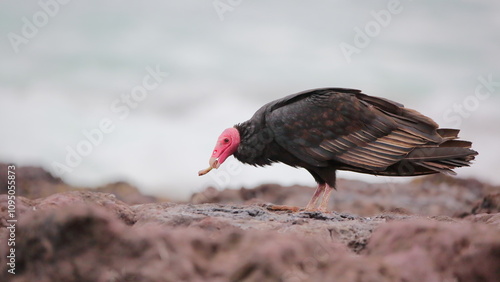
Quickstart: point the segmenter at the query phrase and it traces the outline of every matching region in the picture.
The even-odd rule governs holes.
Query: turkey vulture
[[[369,174],[387,176],[414,176],[438,173],[455,174],[452,169],[468,165],[478,153],[470,148],[473,143],[457,139],[459,130],[440,128],[432,119],[402,105],[384,98],[369,96],[356,89],[336,88],[321,88],[293,94],[266,104],[257,111],[251,119],[226,130],[219,137],[209,162],[210,167],[199,172],[199,175],[207,174],[212,168],[217,168],[232,154],[241,162],[261,167],[278,161],[294,167],[302,167],[310,172],[318,184],[317,188],[305,210],[326,211],[330,194],[335,187],[337,169]],[[318,207],[318,201],[322,194],[322,200]]]

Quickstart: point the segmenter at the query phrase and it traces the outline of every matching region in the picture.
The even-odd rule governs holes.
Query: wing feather
[[[383,170],[401,160],[417,147],[444,141],[436,132],[437,126],[431,119],[419,117],[417,111],[409,111],[401,105],[388,100],[365,95],[355,90],[347,91],[340,89],[321,89],[310,92],[292,95],[283,100],[277,105],[272,105],[266,117],[267,123],[273,131],[276,142],[295,156],[312,165],[319,166],[326,166],[332,161],[346,164],[356,167],[378,171]],[[412,127],[413,122],[419,126]],[[403,115],[400,119],[397,114]],[[427,124],[421,125],[422,121]]]

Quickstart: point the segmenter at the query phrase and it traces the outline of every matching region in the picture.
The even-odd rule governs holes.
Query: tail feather
[[[454,147],[467,148],[471,148],[473,142],[461,140],[449,140],[439,145],[440,148],[447,147]]]
[[[439,162],[446,164],[457,167],[468,166],[470,166],[470,162],[466,161],[458,160],[454,159],[456,160],[442,160]]]
[[[436,173],[438,172],[448,174],[455,175],[454,168],[469,166],[478,153],[470,148],[472,143],[467,141],[457,140],[449,140],[435,147],[424,147],[416,148],[405,157],[405,161],[412,163],[415,167],[421,167],[430,170],[428,173]],[[455,134],[449,134],[449,138],[457,138]]]
[[[470,157],[474,158],[473,157],[478,153],[473,150],[468,148],[456,147],[423,147],[419,148],[416,148],[405,157],[406,160],[421,161],[435,161],[444,160],[463,159],[467,161],[471,160]]]
[[[456,174],[456,172],[455,172],[448,166],[437,163],[429,162],[418,162],[420,163],[415,163],[422,167],[426,168],[434,172],[439,172],[448,175],[455,176]]]
[[[383,137],[380,141],[395,141],[405,144],[409,139],[415,147],[403,152],[409,152],[406,156],[402,155],[398,161],[384,168],[378,170],[362,168],[350,165],[339,167],[341,169],[378,175],[393,176],[411,176],[441,173],[455,175],[454,169],[460,167],[469,166],[478,153],[471,149],[472,142],[457,139],[460,129],[443,128],[439,128],[438,124],[431,119],[414,110],[406,108],[402,105],[388,100],[375,97],[367,97],[363,93],[356,94],[360,99],[372,104],[397,124],[397,132],[391,133],[390,137]],[[381,142],[374,142],[374,146],[379,150],[377,146]],[[385,145],[384,149],[389,146]]]
[[[457,140],[459,131],[455,129],[437,129],[438,134],[442,137],[442,142],[437,144],[430,142],[414,149],[400,161],[390,166],[385,170],[374,174],[390,176],[411,176],[441,173],[449,175],[457,175],[452,169],[463,167],[470,166],[475,157],[478,153],[471,149],[472,142],[461,140]]]
[[[458,129],[439,128],[435,131],[445,140],[450,140],[458,138],[458,135],[460,131],[459,129]]]

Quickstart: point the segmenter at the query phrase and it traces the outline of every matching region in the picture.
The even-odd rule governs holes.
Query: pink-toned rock
[[[0,245],[0,281],[7,281],[216,281],[329,281],[334,277],[336,281],[495,281],[498,276],[500,230],[488,224],[474,223],[447,217],[426,218],[397,214],[386,214],[371,218],[335,213],[269,211],[268,206],[213,204],[191,205],[167,203],[145,204],[128,207],[109,194],[92,192],[70,192],[26,203],[30,208],[20,215],[16,240],[17,276],[6,276],[6,244]],[[136,220],[131,226],[118,215],[125,210]],[[3,242],[9,234],[6,228],[0,228],[0,238]],[[123,205],[129,209],[119,209]]]
[[[14,217],[15,215],[15,219],[26,212],[32,211],[35,204],[33,201],[23,197],[16,197],[14,206],[15,212]],[[7,194],[0,194],[0,222],[2,228],[8,226],[7,219],[13,219],[9,217],[9,200]]]
[[[57,193],[77,191],[86,191],[88,190],[113,194],[120,200],[128,204],[137,204],[168,201],[158,197],[148,196],[141,193],[138,188],[131,185],[125,182],[118,182],[112,183],[99,187],[93,189],[81,187],[74,187],[65,183],[60,178],[52,176],[52,174],[40,167],[26,166],[16,166],[16,196],[31,199],[44,198]],[[7,194],[7,164],[0,163],[0,194]]]
[[[157,197],[145,195],[141,193],[137,187],[133,186],[128,183],[120,181],[121,182],[116,182],[105,185],[94,189],[94,191],[99,192],[109,193],[115,195],[117,199],[121,201],[130,205],[150,203],[159,202],[165,202],[168,200]]]
[[[464,218],[466,220],[473,222],[480,223],[484,223],[495,227],[499,229],[500,229],[500,213],[496,213],[492,214],[481,214],[471,215]]]
[[[408,220],[410,221],[394,222],[382,225],[374,231],[364,252],[367,256],[379,256],[389,263],[397,263],[407,271],[417,273],[430,273],[434,272],[438,274],[439,281],[449,281],[453,280],[462,281],[497,281],[500,276],[500,231],[486,225],[467,223],[469,222],[448,223],[424,220]]]
[[[406,183],[397,183],[389,182],[372,184],[360,181],[341,179],[337,182],[337,190],[333,192],[329,206],[330,210],[352,213],[364,216],[371,216],[386,212],[400,212],[408,214],[416,214],[430,216],[456,216],[469,214],[472,209],[478,202],[484,199],[483,208],[498,207],[498,198],[484,198],[484,196],[500,192],[500,187],[494,186],[471,179],[454,178],[442,175],[433,175],[418,178]],[[285,187],[273,184],[265,184],[251,189],[242,188],[238,190],[228,189],[219,191],[212,187],[192,196],[191,203],[197,204],[204,203],[223,203],[230,204],[253,203],[270,203],[278,205],[287,205],[303,207],[307,204],[314,191],[313,187],[296,186]]]
[[[38,199],[33,201],[35,204],[34,209],[42,210],[78,205],[94,205],[102,207],[110,211],[127,224],[132,224],[136,222],[135,214],[128,205],[117,199],[115,195],[106,193],[87,191],[73,191],[62,193],[54,194],[46,198]]]
[[[136,188],[121,182],[91,190],[77,189],[63,183],[43,170],[35,168],[19,168],[21,185],[16,196],[16,276],[6,273],[7,244],[0,244],[0,281],[341,281],[498,281],[500,265],[500,214],[498,210],[498,188],[475,180],[436,176],[419,178],[409,183],[395,184],[391,183],[373,184],[357,181],[340,180],[331,204],[332,213],[309,212],[273,206],[269,203],[304,207],[314,191],[312,187],[263,185],[254,189],[224,190],[208,189],[193,196],[191,204],[162,202],[140,194]],[[6,242],[11,235],[8,226],[9,207],[8,196],[0,194],[0,242]],[[31,201],[22,195],[42,197]],[[0,170],[0,180],[6,176]]]
[[[487,195],[473,207],[471,212],[472,214],[489,213],[499,213],[500,211],[500,192],[496,193],[494,193]]]
[[[271,281],[279,280],[291,269],[311,273],[318,277],[324,276],[324,272],[336,257],[351,255],[339,242],[323,242],[313,237],[306,238],[291,234],[275,232],[234,230],[229,232],[209,231],[194,227],[188,228],[171,229],[151,224],[134,227],[127,226],[103,208],[76,205],[72,207],[47,210],[25,216],[19,225],[17,273],[10,281],[73,281],[77,280],[96,281],[121,281],[125,280],[144,281],[252,281],[260,280]],[[5,277],[5,263],[1,267],[3,279]]]

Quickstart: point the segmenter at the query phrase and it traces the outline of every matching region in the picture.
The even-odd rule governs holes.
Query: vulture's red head
[[[235,128],[228,128],[222,132],[218,139],[210,159],[209,160],[210,167],[206,169],[199,172],[199,175],[203,175],[209,172],[213,168],[217,169],[224,161],[236,151],[240,142],[240,136],[238,130]]]

